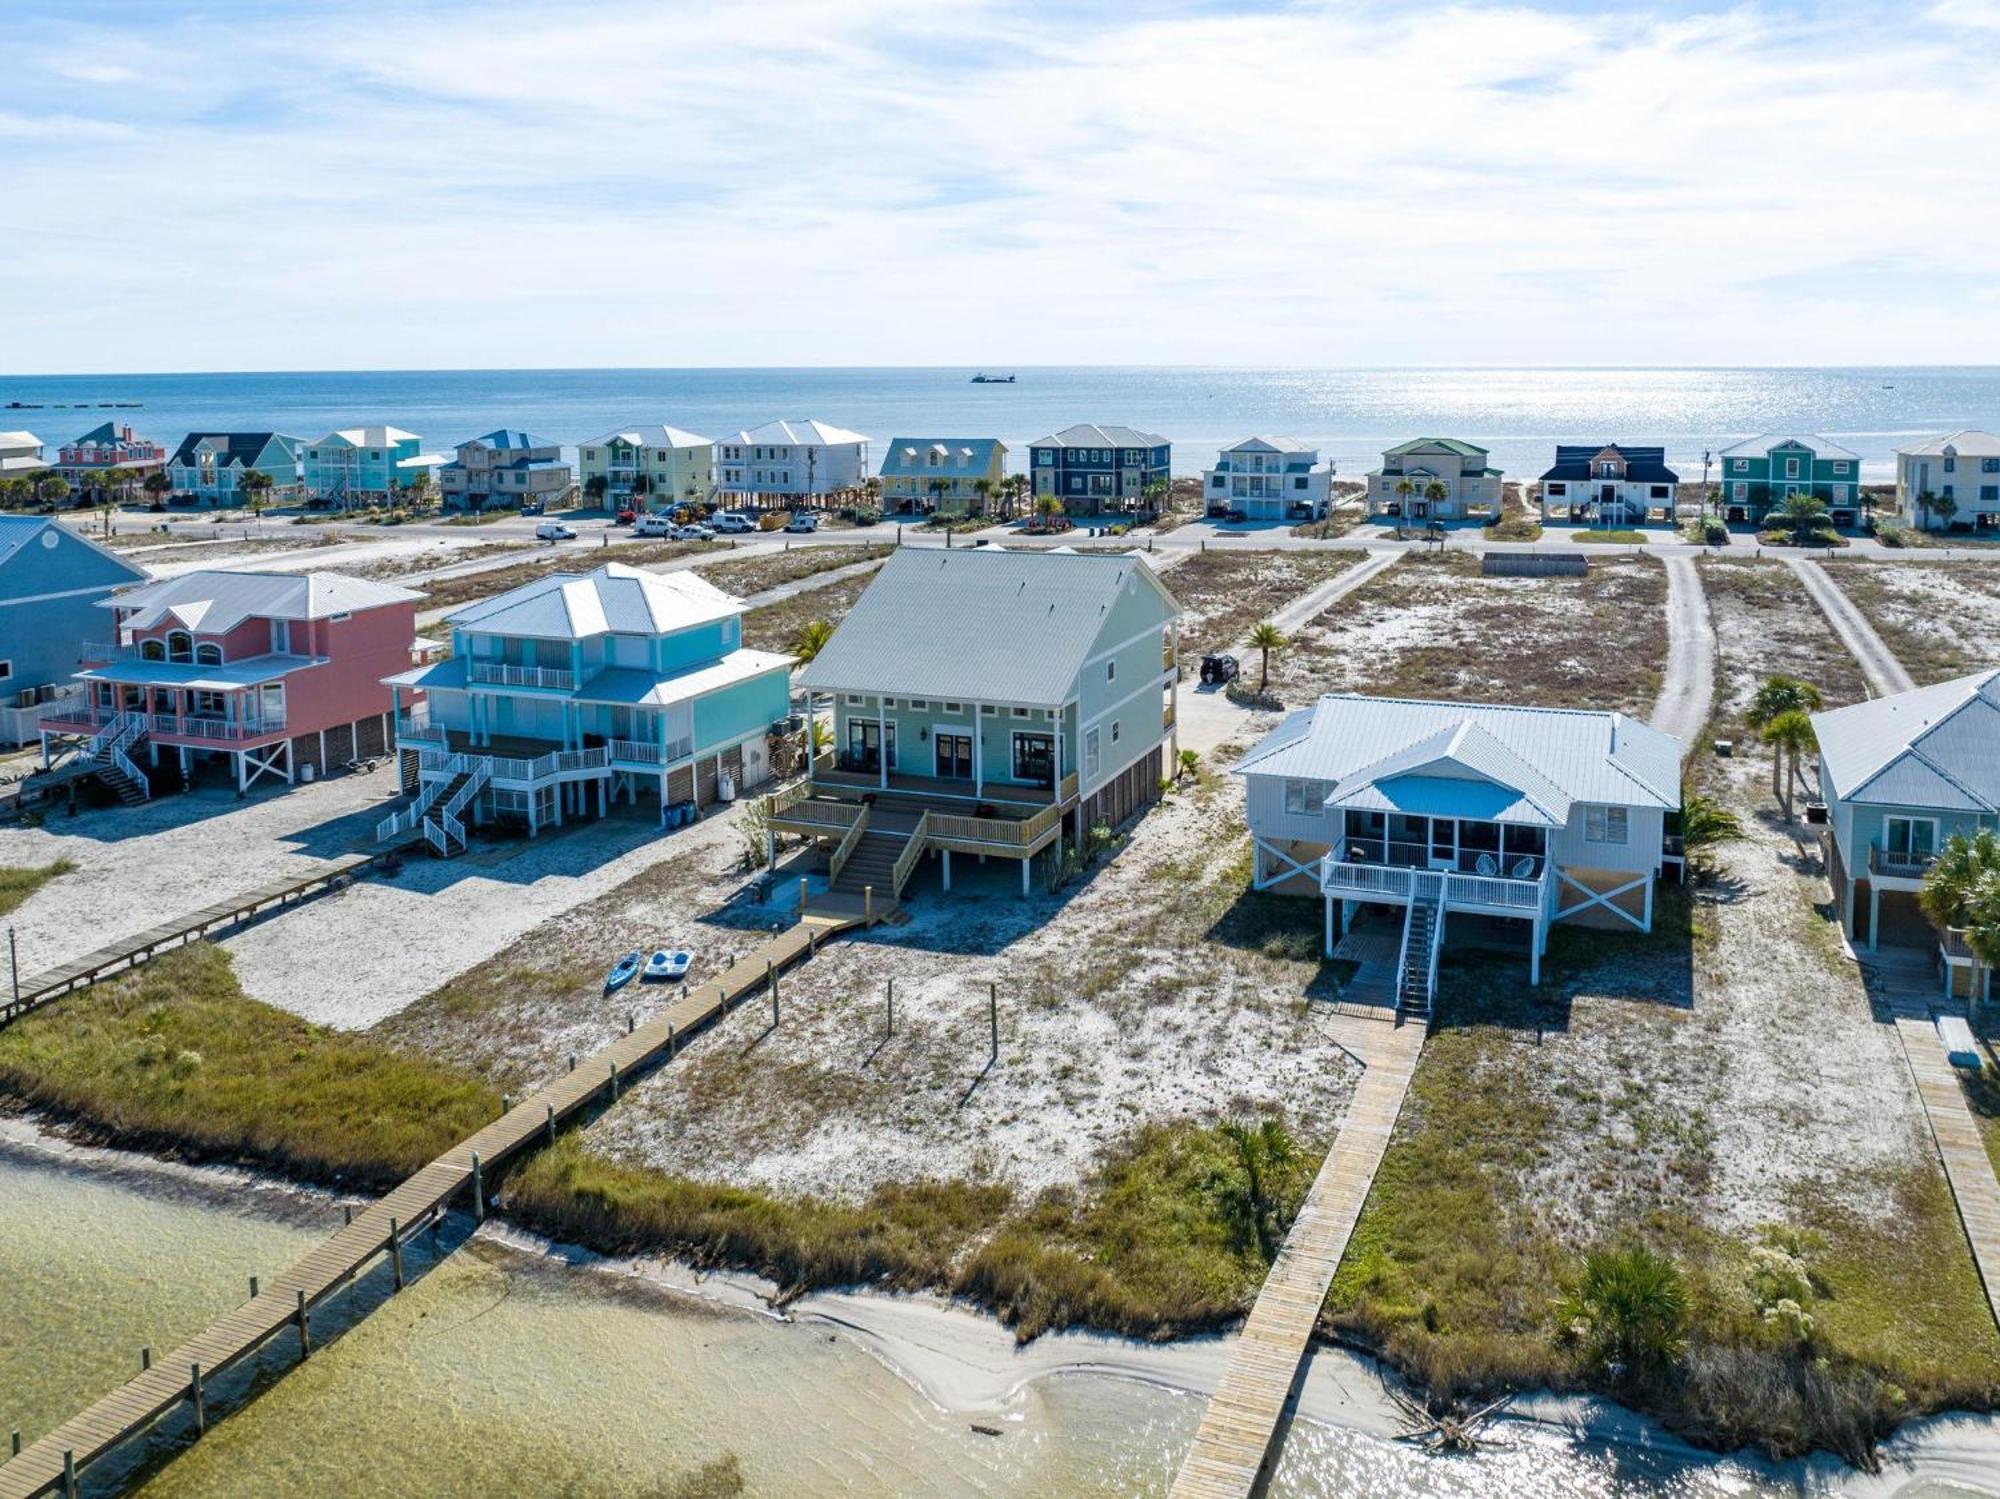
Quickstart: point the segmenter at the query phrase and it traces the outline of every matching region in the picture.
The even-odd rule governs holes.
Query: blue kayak
[[[629,952],[620,958],[610,971],[605,981],[604,992],[608,994],[628,983],[638,974],[643,959],[638,952]]]

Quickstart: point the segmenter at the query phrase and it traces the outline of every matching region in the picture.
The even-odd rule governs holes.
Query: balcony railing
[[[467,663],[468,679],[475,682],[497,685],[557,690],[573,690],[577,684],[577,674],[571,669],[524,666],[475,659]]]
[[[1378,898],[1408,900],[1420,884],[1433,888],[1440,873],[1444,876],[1443,894],[1448,904],[1509,908],[1531,911],[1542,905],[1548,866],[1544,856],[1521,853],[1502,856],[1494,851],[1464,850],[1457,855],[1433,854],[1428,845],[1368,839],[1345,839],[1322,860],[1320,881],[1323,892],[1358,899]],[[1481,857],[1491,862],[1481,868]]]
[[[534,758],[488,756],[492,777],[497,780],[534,782],[577,773],[592,773],[608,769],[610,758],[608,748],[597,747],[589,749],[553,751]]]
[[[1964,929],[1948,928],[1939,934],[1939,946],[1941,954],[1947,962],[1973,963],[1976,957],[1968,943]]]
[[[1902,851],[1892,852],[1871,844],[1869,851],[1868,867],[1871,874],[1904,879],[1919,880],[1923,878],[1937,857],[1934,853]]]
[[[211,716],[187,716],[179,718],[169,715],[155,715],[152,724],[152,733],[179,737],[223,741],[247,740],[285,731],[287,724],[284,715],[265,715],[260,718],[238,723]]]
[[[443,725],[431,723],[427,716],[406,715],[396,718],[396,734],[398,739],[413,742],[444,744],[446,740],[446,731]]]

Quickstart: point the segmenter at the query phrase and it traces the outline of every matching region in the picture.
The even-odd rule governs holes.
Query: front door
[[[848,721],[850,768],[878,772],[883,766],[882,754],[883,744],[881,720],[865,718],[853,718]],[[889,764],[893,765],[895,757],[895,725],[893,721],[887,724],[887,747]]]
[[[935,773],[938,778],[969,780],[973,776],[972,755],[972,739],[969,733],[938,732],[935,737]]]
[[[1456,823],[1450,818],[1433,818],[1430,823],[1430,859],[1432,867],[1456,867]]]
[[[1053,735],[1018,733],[1013,737],[1013,776],[1015,780],[1050,787],[1054,784]]]

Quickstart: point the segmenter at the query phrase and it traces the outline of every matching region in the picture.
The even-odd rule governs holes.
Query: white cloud
[[[775,0],[757,5],[354,6],[268,24],[238,12],[143,24],[144,84],[59,94],[62,122],[17,99],[0,136],[36,127],[29,146],[0,154],[0,190],[12,201],[62,201],[91,181],[93,212],[57,220],[0,264],[14,369],[101,365],[102,350],[75,347],[79,297],[159,329],[158,345],[121,352],[148,367],[945,362],[1435,363],[1983,361],[1998,330],[1991,269],[2000,214],[1988,144],[2000,136],[2000,63],[1957,45],[1950,29],[1996,1],[1946,0],[1933,24],[1777,17],[1752,8],[1597,15],[1518,4],[1047,16],[997,0]],[[112,55],[116,45],[51,13],[37,42],[64,56]]]

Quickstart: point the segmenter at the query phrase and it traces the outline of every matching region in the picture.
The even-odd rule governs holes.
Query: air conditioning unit
[[[52,683],[43,685],[36,689],[38,702],[45,703],[55,700],[58,695],[58,685]]]
[[[37,705],[38,699],[36,689],[32,688],[20,689],[16,694],[16,706],[20,708],[31,708]]]

